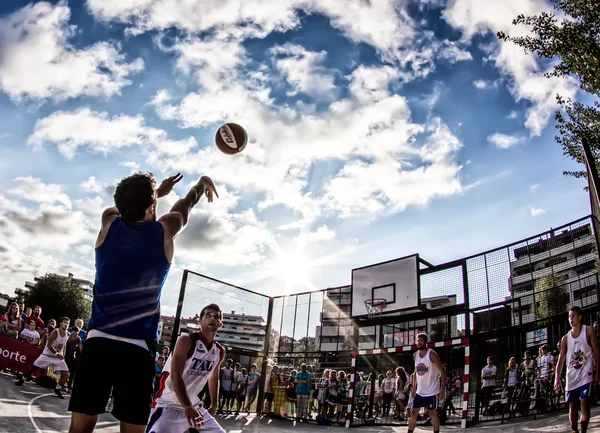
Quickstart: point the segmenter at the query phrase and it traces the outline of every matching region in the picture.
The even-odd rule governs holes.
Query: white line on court
[[[36,430],[36,433],[43,433],[43,432],[38,426],[34,419],[33,415],[32,414],[32,406],[35,401],[40,398],[54,395],[54,393],[48,393],[40,395],[39,395],[31,399],[29,403],[28,404],[28,415],[33,425]]]

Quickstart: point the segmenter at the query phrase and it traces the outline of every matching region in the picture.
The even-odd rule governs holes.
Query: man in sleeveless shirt
[[[26,377],[31,377],[34,368],[44,369],[52,366],[52,370],[55,374],[60,373],[60,379],[54,390],[55,394],[63,400],[62,390],[69,377],[69,369],[64,359],[66,344],[69,337],[69,333],[66,329],[69,327],[70,319],[66,317],[61,318],[59,328],[53,330],[48,338],[42,354],[34,361],[32,369],[18,380],[15,385],[22,386]]]
[[[427,409],[432,422],[434,433],[439,433],[440,423],[437,410],[440,401],[444,401],[447,382],[446,372],[439,356],[434,350],[427,348],[427,342],[428,338],[427,334],[421,333],[417,335],[417,351],[414,355],[416,384],[413,383],[413,389],[414,397],[408,429],[408,433],[412,433],[415,429],[420,409],[425,408]]]
[[[561,339],[561,348],[555,375],[555,389],[560,393],[562,369],[566,361],[567,368],[566,381],[566,401],[569,405],[569,415],[572,432],[578,432],[578,401],[581,405],[581,433],[586,433],[589,423],[592,386],[596,387],[600,381],[598,373],[593,374],[593,365],[600,363],[600,354],[593,328],[582,324],[583,312],[580,307],[576,306],[569,309],[569,321],[572,329]]]
[[[225,354],[225,349],[215,341],[215,336],[218,330],[222,325],[222,313],[218,305],[210,304],[202,309],[200,316],[201,333],[184,334],[178,339],[173,353],[164,366],[160,381],[159,389],[156,393],[152,411],[146,433],[181,433],[196,432],[197,430],[224,433],[224,431],[213,417],[218,404],[219,376],[221,363]],[[202,407],[198,395],[207,383],[212,405],[208,410]]]
[[[121,433],[141,433],[145,430],[152,404],[155,355],[160,309],[161,292],[174,256],[174,239],[186,226],[192,209],[204,194],[211,203],[214,194],[218,196],[211,178],[204,176],[190,190],[185,197],[177,201],[168,213],[157,219],[156,214],[157,199],[167,195],[182,178],[180,174],[167,178],[157,189],[154,175],[147,173],[136,173],[120,181],[114,192],[115,207],[106,209],[102,214],[101,227],[95,246],[96,271],[91,319],[88,324],[88,334],[76,369],[69,409],[72,413],[69,433],[88,433],[93,431],[99,414],[104,413],[112,389],[113,405],[112,414],[119,420]],[[115,362],[115,353],[119,353],[119,362]]]

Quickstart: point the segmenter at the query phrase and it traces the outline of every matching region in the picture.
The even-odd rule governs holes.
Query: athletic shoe
[[[61,391],[61,389],[54,388],[54,392],[59,398],[64,399],[64,397]]]
[[[16,383],[15,381],[15,385],[20,386],[22,386],[25,382],[22,376]]]

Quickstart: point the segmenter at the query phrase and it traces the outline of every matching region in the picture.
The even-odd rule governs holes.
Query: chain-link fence
[[[469,360],[471,374],[462,378],[468,402],[465,414],[448,413],[447,422],[465,419],[472,421],[536,414],[553,409],[563,404],[559,396],[549,396],[545,384],[533,376],[529,378],[520,371],[518,392],[506,385],[507,367],[511,358],[521,365],[526,350],[537,359],[539,346],[546,344],[550,353],[569,328],[566,311],[576,305],[583,307],[588,325],[598,318],[598,293],[597,252],[591,216],[527,239],[483,253],[435,266],[421,260],[419,272],[420,308],[381,315],[380,320],[351,318],[352,287],[346,286],[273,298],[187,271],[184,276],[174,331],[194,328],[195,318],[204,305],[214,301],[223,308],[225,326],[218,334],[219,341],[228,348],[228,355],[243,366],[255,363],[261,375],[260,390],[252,410],[290,418],[315,418],[319,416],[345,424],[342,408],[347,402],[335,403],[333,414],[319,384],[332,370],[349,381],[352,377],[352,354],[358,351],[381,350],[395,354],[371,359],[365,356],[357,367],[363,381],[369,384],[374,397],[374,377],[401,366],[411,375],[415,368],[405,349],[413,344],[418,333],[427,332],[430,342],[467,341],[471,349]],[[464,349],[449,349],[444,346],[440,349],[447,362],[449,376],[456,378],[464,364]],[[381,403],[379,412],[365,418],[377,424],[402,423],[400,406],[386,413]],[[482,369],[486,366],[489,355],[498,371],[483,393]],[[310,376],[308,381],[296,379],[304,363]],[[462,410],[462,397],[457,394],[448,402]],[[349,421],[362,419],[357,405]]]

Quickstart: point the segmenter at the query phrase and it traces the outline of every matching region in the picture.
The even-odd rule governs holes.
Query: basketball
[[[218,128],[215,139],[216,144],[220,151],[226,154],[231,155],[242,152],[246,146],[248,137],[244,128],[238,124],[234,123],[227,123]]]

